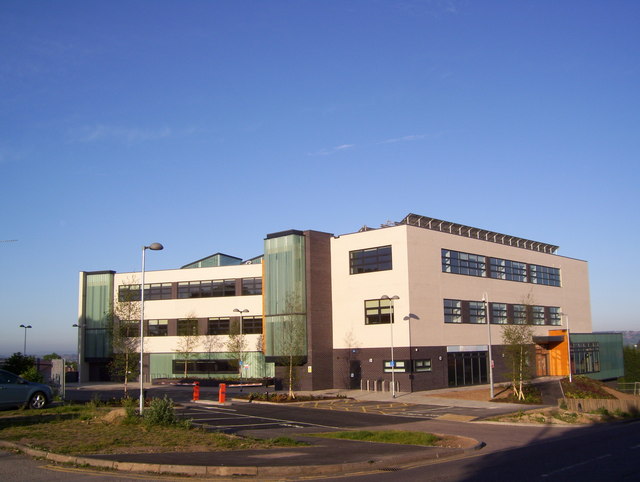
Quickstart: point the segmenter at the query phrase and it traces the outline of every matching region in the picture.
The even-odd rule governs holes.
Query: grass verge
[[[172,452],[197,451],[219,451],[249,449],[264,449],[302,444],[291,439],[285,438],[266,440],[247,438],[207,431],[182,424],[163,426],[148,426],[143,423],[133,424],[126,421],[124,410],[120,409],[122,416],[114,416],[114,409],[107,407],[96,407],[89,405],[73,405],[36,411],[21,411],[0,412],[0,439],[19,443],[30,447],[62,454],[87,455],[85,454]]]
[[[307,434],[309,436],[360,441],[397,444],[428,446],[435,446],[441,440],[440,437],[430,433],[406,431],[346,431],[342,432],[330,432]]]

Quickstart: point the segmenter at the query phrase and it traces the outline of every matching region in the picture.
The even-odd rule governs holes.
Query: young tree
[[[230,322],[229,332],[227,344],[227,350],[230,354],[233,365],[237,367],[239,373],[239,377],[242,378],[242,373],[245,353],[247,349],[247,342],[245,334],[242,332],[239,318],[237,319],[232,319]]]
[[[306,345],[306,332],[304,324],[304,318],[291,314],[285,316],[282,326],[280,345],[280,353],[282,353],[282,364],[286,366],[288,371],[288,398],[295,399],[294,387],[297,381],[297,374],[296,367],[303,363],[305,356],[304,356]]]
[[[196,350],[200,341],[198,330],[198,320],[194,313],[190,313],[187,318],[179,321],[182,326],[178,326],[181,331],[177,334],[180,336],[177,347],[174,351],[178,353],[184,361],[184,377],[188,378],[188,367],[189,361],[195,358],[196,354]]]
[[[212,353],[220,352],[224,345],[219,335],[208,334],[202,337],[202,345],[204,349],[208,356],[208,360],[211,361],[212,357]],[[210,369],[208,369],[209,374],[210,376]]]
[[[20,352],[16,352],[11,357],[7,358],[2,366],[2,368],[15,374],[20,376],[28,371],[32,368],[35,368],[35,358],[32,356],[25,356]]]
[[[523,324],[517,325],[503,325],[502,330],[502,340],[505,347],[504,355],[509,368],[507,374],[512,382],[512,387],[515,395],[518,400],[524,400],[524,382],[532,378],[530,360],[533,344],[533,330],[531,326]]]
[[[112,309],[107,315],[110,337],[113,353],[113,358],[109,365],[109,371],[114,378],[123,380],[125,398],[128,393],[128,383],[139,376],[140,328],[140,303],[135,294],[128,290],[118,294],[118,299],[114,304]],[[129,284],[135,284],[132,280]]]

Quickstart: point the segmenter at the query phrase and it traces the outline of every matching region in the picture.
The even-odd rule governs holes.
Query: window
[[[560,270],[557,268],[535,265],[529,265],[530,277],[530,282],[536,284],[546,285],[551,286],[561,286],[560,279]]]
[[[548,310],[549,311],[548,322],[549,325],[558,326],[562,325],[561,324],[561,317],[560,308],[558,307],[549,307]]]
[[[600,371],[599,346],[599,342],[587,342],[575,343],[571,342],[571,356],[573,369],[575,374],[595,373]]]
[[[168,320],[148,320],[148,336],[168,336]]]
[[[230,318],[221,318],[209,318],[208,323],[208,335],[228,335],[230,332]]]
[[[178,299],[193,298],[217,297],[228,296],[235,296],[235,282],[234,278],[229,280],[195,281],[178,283]]]
[[[413,363],[413,371],[416,372],[431,372],[431,359],[425,359],[423,360],[414,360]]]
[[[242,278],[242,295],[262,295],[262,278]]]
[[[486,259],[484,256],[442,249],[442,272],[482,277],[486,277]]]
[[[350,270],[350,274],[355,274],[379,271],[390,270],[392,269],[392,253],[391,246],[382,246],[373,248],[351,251],[349,255]]]
[[[198,335],[198,319],[182,319],[177,321],[177,336],[189,336]]]
[[[501,303],[490,303],[491,307],[491,318],[490,320],[492,324],[508,324],[508,317],[507,304]]]
[[[242,321],[242,328],[244,334],[262,334],[263,330],[263,325],[261,317],[244,317]]]
[[[469,301],[468,303],[469,309],[469,323],[482,324],[486,323],[486,317],[485,302],[477,302]]]
[[[545,310],[543,306],[532,306],[531,309],[531,313],[532,317],[531,322],[534,325],[544,325],[545,323]]]
[[[145,284],[145,291],[144,293],[145,301],[160,300],[172,299],[172,283],[154,283],[152,284]],[[118,291],[118,300],[121,302],[127,302],[140,301],[140,286],[138,283],[133,285],[120,285]]]
[[[128,321],[122,320],[118,323],[120,323],[120,332],[121,336],[130,337],[140,337],[140,321]]]
[[[392,300],[382,299],[378,299],[374,300],[365,300],[365,325],[384,324],[388,324],[393,323],[393,311],[391,303]]]
[[[384,373],[392,373],[390,372],[398,373],[402,373],[407,372],[407,367],[410,365],[406,362],[401,360],[394,360],[393,363],[389,360],[384,360]]]
[[[528,320],[527,311],[527,306],[518,304],[513,306],[513,324],[527,324],[527,318]]]
[[[504,259],[490,258],[490,276],[493,278],[513,281],[526,282],[527,280],[527,264]]]
[[[237,374],[237,369],[232,360],[220,359],[216,359],[214,360],[172,360],[172,371],[174,375],[183,375],[185,371],[185,364],[188,364],[188,374]]]
[[[444,309],[445,323],[462,323],[462,302],[459,300],[444,299]]]

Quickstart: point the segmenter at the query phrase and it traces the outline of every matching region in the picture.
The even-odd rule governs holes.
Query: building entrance
[[[488,368],[487,363],[487,352],[474,352],[452,352],[448,353],[448,386],[460,386],[482,384],[486,384]]]

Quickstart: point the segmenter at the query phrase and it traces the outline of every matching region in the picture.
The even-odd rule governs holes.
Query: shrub
[[[43,383],[44,379],[42,375],[40,374],[35,366],[32,366],[20,374],[20,377],[28,381],[40,383]]]
[[[150,403],[149,407],[144,412],[143,420],[146,425],[153,426],[166,426],[175,424],[176,420],[174,409],[173,401],[165,395],[163,398],[153,398]]]

